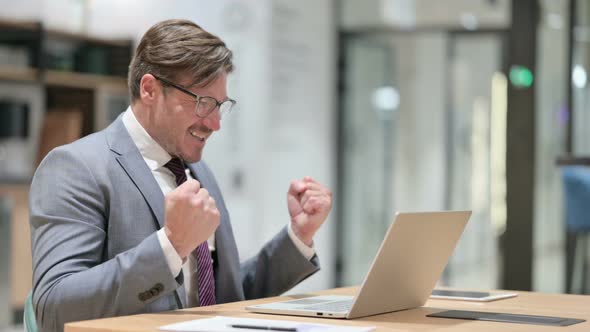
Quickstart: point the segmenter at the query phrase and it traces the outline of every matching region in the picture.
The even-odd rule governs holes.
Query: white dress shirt
[[[167,168],[163,166],[172,159],[171,155],[164,150],[147,132],[139,122],[130,107],[124,112],[122,120],[126,128],[162,191],[164,195],[173,190],[177,187],[174,174]],[[189,259],[184,263],[172,245],[163,228],[157,231],[157,236],[167,261],[168,265],[173,276],[178,276],[182,268],[184,272],[184,284],[187,295],[194,290],[190,290],[190,271],[195,271],[194,261]],[[289,222],[288,229],[288,234],[295,245],[304,257],[310,259],[316,254],[313,248],[306,245],[295,235]],[[216,250],[215,245],[215,233],[207,240],[210,251]],[[187,168],[187,178],[193,178]]]

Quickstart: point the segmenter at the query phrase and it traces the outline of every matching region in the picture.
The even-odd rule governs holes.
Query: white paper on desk
[[[159,329],[163,331],[186,332],[233,332],[237,331],[248,332],[260,331],[261,330],[233,328],[229,325],[236,324],[240,324],[260,326],[266,326],[290,328],[297,328],[297,332],[324,332],[328,331],[349,332],[364,332],[373,331],[376,327],[360,326],[347,326],[309,323],[303,322],[280,320],[269,320],[232,317],[217,316],[213,318],[208,318],[189,321],[162,326]]]

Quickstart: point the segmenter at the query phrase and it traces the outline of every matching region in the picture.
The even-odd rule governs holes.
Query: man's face
[[[199,161],[202,157],[202,153],[208,138],[216,131],[220,129],[220,117],[219,108],[215,108],[210,114],[203,118],[196,115],[197,100],[187,94],[168,85],[166,93],[162,95],[154,110],[154,122],[153,135],[155,140],[170,154],[181,158],[190,163]],[[226,85],[227,81],[227,74],[223,73],[207,86],[199,88],[190,87],[186,89],[199,96],[210,96],[221,102],[227,99]],[[174,83],[186,87],[188,80]],[[164,87],[165,83],[159,82]]]

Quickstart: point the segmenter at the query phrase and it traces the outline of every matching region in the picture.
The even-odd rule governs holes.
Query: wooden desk
[[[270,302],[280,299],[293,299],[309,296],[310,294],[280,297],[224,304],[203,308],[194,308],[156,314],[144,314],[79,322],[66,324],[65,332],[134,331],[158,331],[159,326],[172,323],[220,315],[227,316],[285,320],[307,321],[311,322],[342,325],[377,326],[377,331],[519,331],[590,331],[590,296],[534,293],[520,291],[518,297],[486,303],[476,303],[460,301],[428,300],[424,307],[350,320],[300,317],[292,316],[267,315],[248,313],[243,309],[246,305]],[[586,322],[566,327],[559,327],[448,319],[424,317],[427,314],[448,309],[457,309],[551,316],[555,316],[586,319]],[[315,293],[313,294],[337,294],[352,295],[357,287],[334,289]]]

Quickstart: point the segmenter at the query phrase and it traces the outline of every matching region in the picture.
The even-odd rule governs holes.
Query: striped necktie
[[[215,293],[215,285],[213,263],[208,246],[207,241],[203,241],[192,253],[192,256],[196,263],[196,271],[193,271],[190,277],[192,290],[198,289],[198,304],[196,300],[196,297],[189,294],[189,306],[194,306],[198,305],[203,306],[207,306],[216,304]],[[187,180],[184,163],[181,159],[174,157],[167,164],[163,165],[170,170],[175,176],[177,185],[179,186]]]

